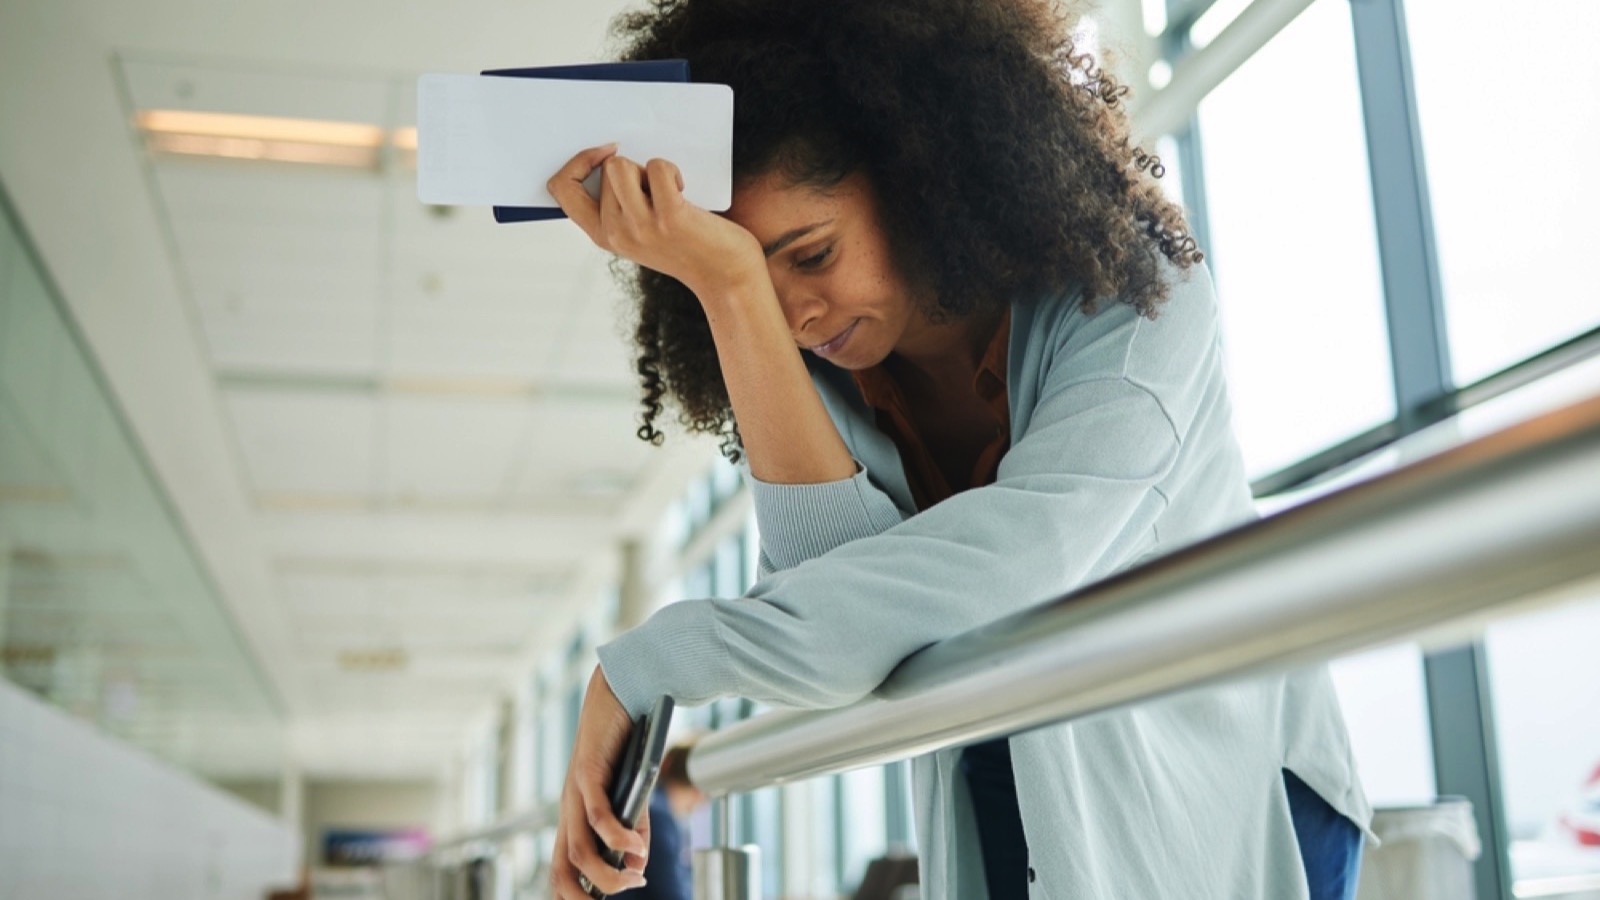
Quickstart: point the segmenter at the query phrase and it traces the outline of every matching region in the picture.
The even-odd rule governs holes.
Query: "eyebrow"
[[[767,244],[763,248],[765,256],[769,258],[800,238],[816,229],[832,223],[834,219],[830,219],[817,222],[790,230],[775,240]]]

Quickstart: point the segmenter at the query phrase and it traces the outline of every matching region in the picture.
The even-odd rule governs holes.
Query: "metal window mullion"
[[[1442,413],[1453,385],[1442,292],[1402,0],[1351,0],[1352,20],[1371,175],[1399,432],[1404,435],[1430,423]],[[1482,900],[1511,900],[1512,892],[1492,704],[1482,641],[1426,656],[1424,665],[1437,792],[1469,798],[1485,849],[1475,864],[1476,895]]]
[[[1179,169],[1182,182],[1183,201],[1186,208],[1186,220],[1190,234],[1204,253],[1213,273],[1215,269],[1214,249],[1209,238],[1209,209],[1206,196],[1202,149],[1198,114],[1196,112],[1183,132],[1174,136],[1179,155]]]
[[[912,830],[908,784],[910,763],[904,761],[884,765],[884,777],[887,843],[891,852],[903,851],[911,846]]]
[[[846,888],[847,851],[848,841],[846,830],[848,828],[843,776],[838,774],[831,776],[832,810],[833,827],[832,831],[834,862],[833,882],[839,892],[843,893]]]
[[[1190,116],[1186,128],[1172,135],[1178,149],[1178,160],[1186,222],[1191,236],[1215,267],[1209,235],[1209,214],[1206,194],[1198,112],[1197,108]],[[1194,13],[1195,5],[1185,0],[1167,0],[1169,25],[1159,42],[1163,60],[1173,67],[1193,49],[1188,33],[1193,21],[1204,9]]]
[[[1415,429],[1418,411],[1452,390],[1450,362],[1428,192],[1402,10],[1398,0],[1350,0],[1368,153],[1398,416],[1406,433]]]
[[[1455,649],[1429,654],[1424,661],[1437,790],[1440,795],[1464,796],[1471,800],[1483,850],[1474,866],[1477,900],[1511,900],[1514,896],[1509,859],[1509,833],[1506,826],[1486,649],[1481,641]]]

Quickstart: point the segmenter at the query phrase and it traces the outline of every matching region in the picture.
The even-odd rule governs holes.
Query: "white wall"
[[[0,898],[21,900],[261,900],[269,886],[289,885],[295,881],[297,834],[282,823],[195,777],[100,733],[0,679]]]

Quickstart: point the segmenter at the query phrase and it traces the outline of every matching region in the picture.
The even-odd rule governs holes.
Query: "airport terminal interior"
[[[659,447],[640,439],[633,307],[609,257],[568,220],[497,223],[489,208],[418,200],[417,78],[616,59],[608,23],[635,4],[608,0],[285,0],[248,4],[145,0],[0,0],[0,899],[549,898],[556,805],[598,648],[677,600],[741,597],[763,574],[750,471],[673,422]],[[1121,80],[1137,146],[1155,154],[1215,279],[1234,428],[1262,522],[1232,546],[1204,544],[1166,569],[1123,583],[1153,604],[1188,589],[1212,557],[1270,585],[1250,602],[1313,595],[1288,553],[1323,560],[1318,611],[1261,639],[1170,653],[1154,689],[1130,672],[1106,690],[1118,705],[1189,685],[1327,662],[1382,846],[1367,846],[1359,898],[1600,898],[1600,292],[1589,264],[1600,241],[1598,5],[1590,0],[1101,0],[1076,6],[1075,40]],[[791,713],[730,696],[675,712],[673,740],[699,739],[687,769],[714,796],[677,811],[688,847],[726,849],[744,870],[695,868],[696,897],[916,898],[913,757],[947,744],[897,719],[889,747],[847,711]],[[1083,669],[1061,675],[1054,718],[1012,719],[1032,729],[1108,706],[1084,695]],[[883,722],[935,676],[907,670],[902,691],[880,691]],[[787,715],[815,749],[784,753],[766,724]],[[1570,464],[1563,491],[1518,487]],[[1356,544],[1382,534],[1391,552],[1371,564]]]

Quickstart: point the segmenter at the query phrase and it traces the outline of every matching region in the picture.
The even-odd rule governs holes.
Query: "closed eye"
[[[800,269],[814,269],[819,267],[830,257],[833,250],[831,245],[813,255],[796,261],[795,266]]]

